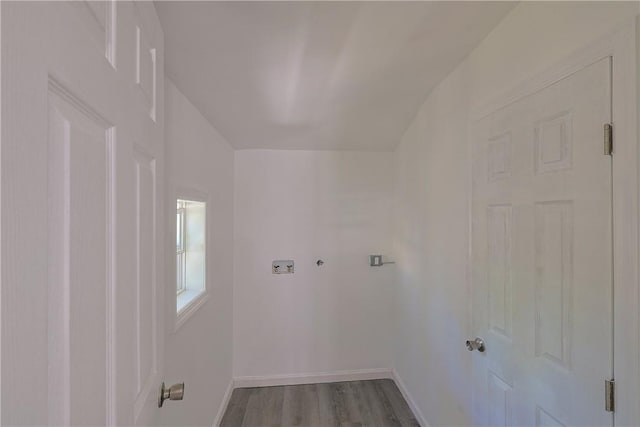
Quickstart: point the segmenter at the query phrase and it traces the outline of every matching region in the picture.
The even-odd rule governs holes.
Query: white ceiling
[[[448,74],[490,31],[514,4],[501,2],[194,2],[170,1],[155,3],[164,29],[167,74],[202,113],[228,140],[234,148],[390,151],[394,149],[418,109],[432,88]]]

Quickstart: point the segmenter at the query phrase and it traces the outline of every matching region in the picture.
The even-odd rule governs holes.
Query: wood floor
[[[234,390],[221,423],[221,427],[262,426],[420,426],[393,380],[383,379],[378,380],[251,388],[242,388]]]

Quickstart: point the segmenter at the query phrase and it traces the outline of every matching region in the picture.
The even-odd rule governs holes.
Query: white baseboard
[[[221,422],[231,397],[234,387],[234,383],[233,378],[229,383],[224,395],[221,404],[214,420],[213,426],[218,427]]]
[[[234,378],[234,386],[237,388],[274,386],[281,385],[290,385],[322,383],[348,381],[367,380],[393,378],[393,371],[390,369],[383,368],[381,369],[369,369],[345,371],[340,371],[328,373],[316,373],[292,374],[265,376],[246,376]]]
[[[394,368],[392,371],[392,377],[409,406],[417,420],[422,427],[431,427],[408,391],[404,383],[399,375]]]

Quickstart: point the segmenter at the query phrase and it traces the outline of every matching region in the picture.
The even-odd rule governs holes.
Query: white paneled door
[[[2,55],[1,130],[1,276],[2,280],[1,415],[3,425],[154,425],[158,414],[157,395],[162,370],[162,255],[161,210],[163,150],[163,90],[162,33],[152,2],[79,1],[75,2],[2,2],[0,6]]]
[[[473,333],[485,341],[486,351],[473,353],[474,421],[475,425],[506,426],[613,426],[613,414],[605,410],[604,382],[613,375],[612,236],[612,158],[604,153],[603,126],[611,121],[611,62],[607,57],[543,89],[509,104],[478,121],[474,126],[472,227],[473,289]]]

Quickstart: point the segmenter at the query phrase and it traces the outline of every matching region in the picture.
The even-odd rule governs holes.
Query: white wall
[[[403,138],[395,154],[394,252],[399,261],[397,268],[394,356],[394,367],[421,411],[431,425],[471,425],[471,389],[469,385],[471,355],[463,345],[470,329],[469,292],[466,281],[468,242],[468,199],[467,126],[469,108],[483,103],[530,76],[545,69],[634,16],[638,10],[637,3],[586,3],[526,2],[518,5],[471,54],[433,91],[419,111]]]
[[[394,266],[368,267],[368,255],[375,253],[388,255],[391,250],[391,222],[393,153],[247,150],[235,152],[235,208],[234,377],[255,377],[326,373],[350,370],[391,368],[391,324]],[[271,261],[281,259],[294,259],[296,272],[292,275],[275,275],[271,273]],[[323,267],[316,266],[317,258],[326,261]]]
[[[175,382],[185,381],[185,399],[181,402],[169,402],[163,409],[162,421],[167,425],[212,425],[232,376],[233,224],[233,174],[234,152],[226,141],[179,91],[170,80],[165,80],[166,144],[167,212],[175,212],[177,189],[185,189],[207,194],[207,247],[206,264],[209,298],[176,332],[175,327],[175,281],[170,279],[175,277],[175,215],[167,215],[167,279],[166,301],[167,317],[165,347],[165,380],[169,385]]]
[[[394,367],[414,401],[431,425],[471,425],[470,356],[463,346],[470,330],[469,293],[466,282],[468,234],[467,120],[470,109],[557,62],[637,13],[636,3],[525,3],[519,4],[474,51],[429,95],[394,153],[329,152],[249,150],[235,152],[169,80],[166,85],[166,113],[168,201],[172,210],[176,186],[208,192],[211,245],[208,259],[211,299],[176,332],[167,324],[166,382],[186,381],[186,401],[167,406],[166,424],[210,425],[231,378],[277,377]],[[271,260],[295,259],[297,271],[292,275],[271,275]],[[398,264],[377,268],[368,267],[367,254],[380,253],[397,258]],[[171,255],[167,276],[174,277]],[[315,265],[317,258],[326,261],[322,268]],[[175,309],[171,297],[166,309]]]

